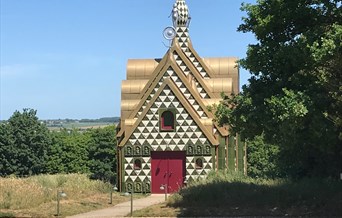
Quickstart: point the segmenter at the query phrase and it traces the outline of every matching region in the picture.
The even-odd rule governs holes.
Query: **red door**
[[[167,188],[167,193],[172,193],[178,191],[182,186],[184,182],[185,174],[185,152],[180,152],[152,152],[151,157],[152,155],[151,171],[152,169],[152,193],[165,193],[165,190],[161,190],[160,187],[163,186]]]

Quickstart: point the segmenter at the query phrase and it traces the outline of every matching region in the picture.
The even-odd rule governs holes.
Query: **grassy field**
[[[72,129],[81,129],[83,130],[91,128],[103,128],[114,124],[110,123],[92,123],[88,122],[84,123],[80,122],[76,123],[76,122],[74,123],[66,123],[60,126],[54,127],[48,126],[48,129],[53,131],[57,131],[61,129],[61,128]]]
[[[56,208],[57,192],[62,190],[68,195],[60,200],[60,212],[62,217],[81,213],[111,206],[109,203],[109,192],[110,188],[114,188],[110,184],[99,181],[89,180],[86,175],[74,174],[68,175],[43,175],[20,179],[21,178],[0,178],[0,217],[54,217],[56,214]],[[121,196],[117,193],[113,193],[113,205],[122,202],[127,201],[130,199],[125,196]]]
[[[196,217],[200,216],[204,217],[219,216],[264,216],[297,217],[301,216],[330,217],[342,217],[342,182],[316,179],[307,179],[294,182],[283,180],[262,180],[248,178],[237,174],[220,173],[210,175],[208,179],[204,181],[198,181],[181,190],[180,192],[171,196],[166,203],[157,205],[135,212],[133,216],[144,217],[148,216],[161,217]]]
[[[329,217],[342,217],[342,182],[329,180],[309,179],[293,182],[285,180],[269,180],[253,179],[237,174],[219,172],[210,174],[208,179],[194,182],[170,197],[167,202],[134,212],[134,216],[147,217],[145,216],[164,217],[233,216],[267,216],[296,217],[300,216]],[[89,180],[86,175],[72,174],[68,175],[49,175],[35,176],[21,179],[17,178],[0,178],[0,217],[54,217],[56,213],[56,196],[58,190],[62,190],[68,195],[60,201],[60,210],[62,217],[112,206],[108,204],[110,184],[99,181]],[[113,194],[113,204],[129,200],[129,197]]]

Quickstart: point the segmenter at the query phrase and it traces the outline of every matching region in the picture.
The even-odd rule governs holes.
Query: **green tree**
[[[266,144],[264,141],[263,136],[257,136],[248,141],[247,152],[247,175],[252,177],[259,178],[278,178],[283,176],[283,172],[279,166],[279,146],[270,144]]]
[[[22,113],[17,111],[11,116],[7,122],[0,124],[0,175],[4,176],[12,174],[23,176],[24,175],[31,175],[45,172],[47,153],[48,148],[51,142],[51,139],[47,127],[39,121],[36,115],[37,111],[32,109],[24,109]]]
[[[291,177],[316,176],[323,176],[338,177],[342,164],[342,71],[342,53],[341,49],[342,31],[341,22],[342,18],[341,1],[335,0],[300,0],[296,1],[276,0],[258,0],[256,5],[246,4],[241,9],[247,12],[247,17],[243,19],[244,23],[237,30],[244,32],[252,32],[258,41],[257,43],[249,46],[246,59],[241,60],[241,66],[250,71],[252,75],[248,85],[244,86],[241,94],[225,100],[217,114],[222,123],[229,123],[235,131],[243,133],[246,138],[251,139],[259,135],[264,135],[265,142],[279,145],[281,168]]]
[[[116,170],[116,146],[115,125],[102,128],[94,129],[90,131],[91,139],[89,143],[89,166],[91,174],[91,178],[109,181],[113,183],[115,182]]]
[[[49,173],[89,173],[88,160],[88,155],[89,151],[88,146],[90,139],[90,135],[87,131],[85,132],[81,132],[75,129],[70,130],[66,129],[61,129],[60,131],[51,133],[53,137],[53,142],[48,154],[49,156],[47,164],[47,169]]]

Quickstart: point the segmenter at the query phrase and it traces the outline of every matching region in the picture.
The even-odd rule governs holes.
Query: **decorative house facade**
[[[213,114],[208,107],[221,101],[221,93],[228,95],[239,92],[239,70],[236,62],[238,58],[201,58],[192,46],[188,30],[190,19],[188,8],[184,0],[177,0],[172,10],[173,26],[165,29],[164,35],[172,44],[162,59],[128,60],[127,69],[127,79],[122,81],[121,120],[117,130],[118,144],[117,148],[118,172],[118,186],[121,191],[148,192],[155,193],[163,193],[165,188],[168,193],[177,191],[181,187],[188,182],[206,177],[210,171],[225,169],[245,171],[245,144],[239,141],[238,137],[231,135],[226,127],[220,127],[215,123]]]

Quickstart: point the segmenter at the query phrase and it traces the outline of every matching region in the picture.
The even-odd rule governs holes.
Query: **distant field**
[[[53,119],[41,120],[41,122],[46,124],[46,125],[50,130],[57,131],[61,129],[61,128],[70,129],[82,129],[80,130],[91,128],[101,128],[112,125],[116,125],[120,122],[120,118],[118,117],[102,117],[104,118],[94,119]]]
[[[101,128],[112,125],[117,125],[117,123],[112,123],[94,122],[71,122],[73,123],[69,123],[61,124],[57,126],[49,126],[48,124],[48,129],[53,130],[58,130],[62,128],[71,129],[82,129],[97,128]]]

